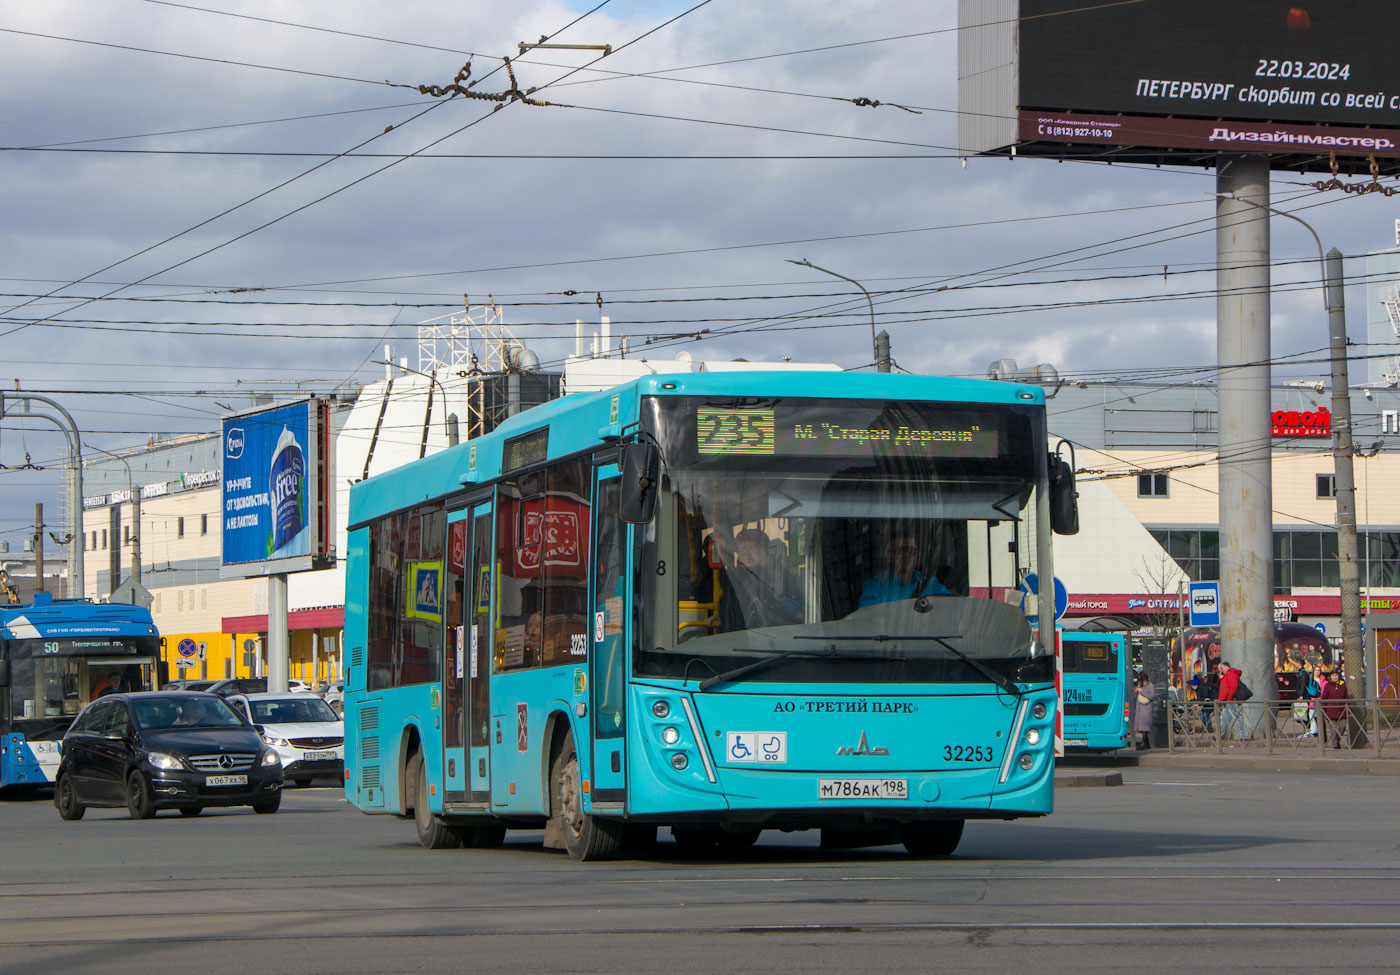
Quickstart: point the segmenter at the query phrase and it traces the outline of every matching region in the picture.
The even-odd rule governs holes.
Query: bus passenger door
[[[625,768],[624,741],[627,662],[626,622],[628,617],[627,525],[618,518],[620,480],[616,466],[599,467],[595,497],[594,540],[592,652],[590,658],[592,766],[591,798],[593,807],[625,801]]]
[[[449,802],[466,801],[467,756],[465,749],[467,718],[466,646],[468,637],[466,617],[470,596],[466,567],[470,536],[470,511],[466,509],[449,513],[447,525],[447,559],[444,598],[444,644],[446,651],[443,672],[443,739],[444,799]]]
[[[483,578],[481,565],[489,566],[492,505],[488,502],[450,513],[448,520],[448,552],[446,624],[445,645],[448,650],[444,675],[443,740],[444,744],[445,800],[457,802],[487,802],[489,789],[489,751],[486,747],[485,725],[489,718],[489,681],[481,663],[488,660],[490,578]]]
[[[491,696],[490,689],[493,633],[492,621],[493,575],[493,505],[488,502],[471,507],[471,527],[467,548],[465,593],[468,597],[464,605],[465,676],[467,696],[466,715],[466,735],[470,800],[488,806],[491,798]]]

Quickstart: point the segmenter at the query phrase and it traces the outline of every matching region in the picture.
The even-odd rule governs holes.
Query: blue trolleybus
[[[1130,654],[1125,633],[1114,632],[1063,631],[1061,635],[1064,743],[1067,749],[1103,751],[1128,747],[1132,743]]]
[[[1054,656],[1032,632],[1018,584],[1030,570],[1052,578],[1051,528],[1076,529],[1072,467],[1048,450],[1043,391],[1023,385],[881,374],[753,372],[649,376],[601,393],[576,393],[512,417],[491,434],[355,484],[351,492],[346,595],[345,790],[361,811],[413,817],[424,847],[499,846],[507,829],[544,829],[544,845],[599,860],[655,838],[659,825],[689,849],[748,846],[766,829],[821,829],[826,846],[902,843],[915,855],[951,854],[968,818],[1009,819],[1048,814],[1053,805]]]
[[[51,784],[59,763],[59,741],[80,709],[107,690],[139,691],[156,688],[159,638],[148,609],[121,603],[96,603],[85,600],[55,600],[50,594],[36,593],[28,605],[0,605],[0,787]]]

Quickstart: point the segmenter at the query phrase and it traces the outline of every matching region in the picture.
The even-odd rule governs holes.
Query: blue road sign
[[[1055,620],[1062,619],[1068,610],[1068,596],[1067,589],[1061,580],[1057,577],[1053,580],[1055,607]],[[1038,575],[1034,573],[1029,573],[1020,587],[1025,593],[1038,594]],[[1038,617],[1027,617],[1033,625],[1038,622]],[[1021,602],[1024,611],[1025,600],[1023,595]]]
[[[1219,585],[1216,580],[1208,582],[1191,582],[1189,588],[1190,623],[1193,626],[1217,626],[1221,624]]]

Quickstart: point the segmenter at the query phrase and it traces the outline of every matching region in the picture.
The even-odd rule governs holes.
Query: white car
[[[256,693],[230,696],[228,702],[245,715],[251,723],[261,727],[263,740],[281,756],[284,779],[305,787],[316,777],[332,777],[339,783],[343,778],[344,756],[344,727],[340,716],[317,695],[305,693]]]

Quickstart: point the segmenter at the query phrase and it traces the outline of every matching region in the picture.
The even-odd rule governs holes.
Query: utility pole
[[[888,332],[882,330],[877,334],[875,343],[876,361],[876,368],[878,372],[887,373],[891,372],[891,365],[890,340]]]
[[[35,510],[35,520],[34,543],[36,563],[36,592],[45,592],[44,573],[43,544],[44,536],[43,503],[36,503]]]
[[[1363,670],[1355,483],[1353,458],[1354,446],[1349,387],[1342,254],[1334,246],[1326,255],[1324,263],[1326,304],[1329,321],[1329,342],[1331,370],[1334,465],[1337,498],[1338,556],[1339,563],[1344,676],[1358,687]],[[1378,687],[1372,678],[1371,693],[1378,693]]]
[[[133,519],[131,546],[131,577],[135,585],[139,586],[141,582],[141,499],[139,487],[131,487],[131,495]]]

